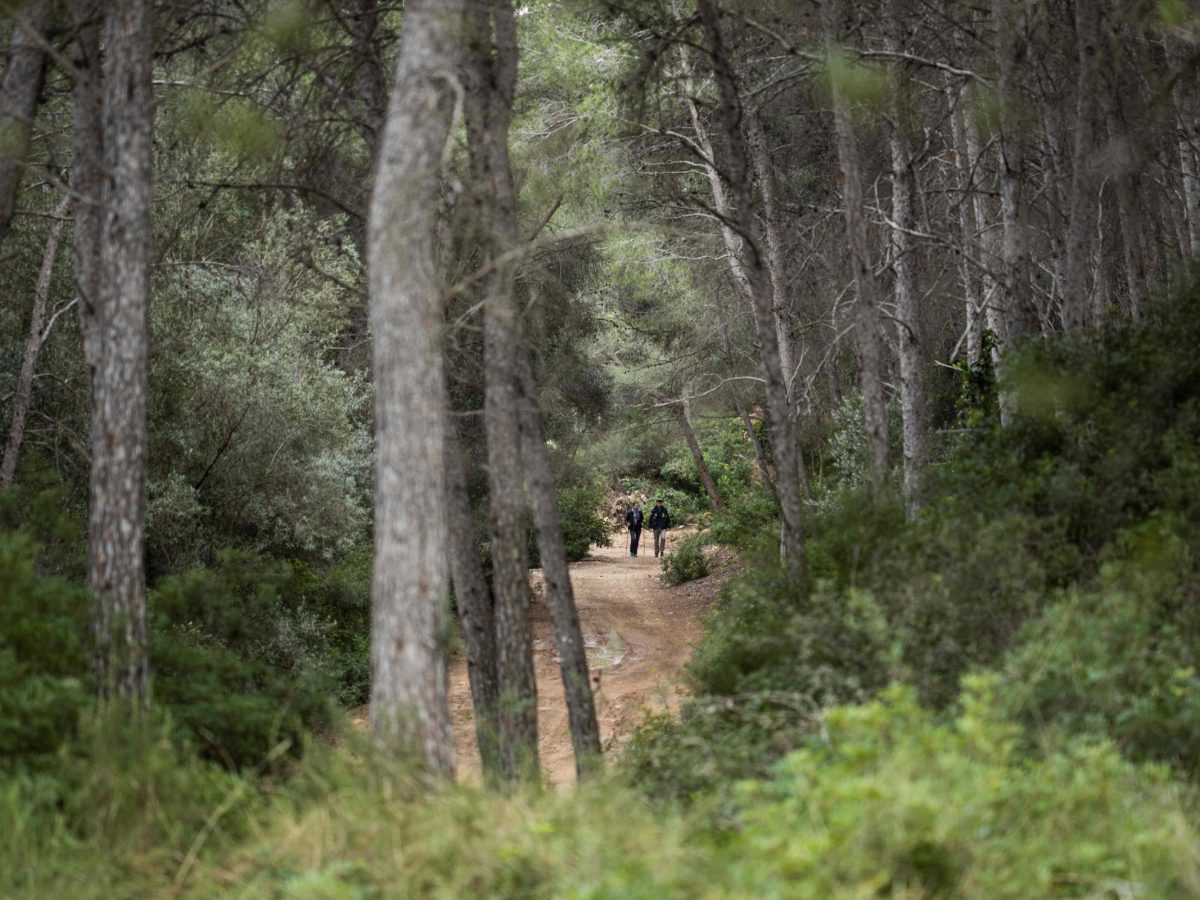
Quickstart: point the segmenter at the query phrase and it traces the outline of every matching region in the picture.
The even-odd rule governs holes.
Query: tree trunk
[[[702,485],[713,507],[718,510],[724,508],[724,503],[704,457],[688,418],[686,400],[682,399],[672,405],[678,424],[692,455],[697,468]]]
[[[444,401],[447,414],[444,439],[444,461],[446,488],[446,513],[450,570],[457,610],[464,640],[477,739],[485,779],[490,785],[500,781],[499,755],[498,688],[493,604],[475,538],[475,522],[471,507],[457,426],[450,414],[451,406],[448,395]]]
[[[570,577],[549,453],[547,449],[529,352],[522,332],[518,356],[520,387],[522,445],[527,485],[542,564],[546,603],[553,624],[568,715],[568,722],[575,756],[577,777],[582,778],[600,771],[603,765],[601,740],[589,675],[589,666]]]
[[[769,493],[778,499],[778,493],[770,473],[767,459],[753,421],[735,388],[731,392],[735,408],[743,424],[755,455],[757,465],[764,486]]]
[[[499,728],[502,773],[507,780],[537,779],[537,692],[533,664],[530,595],[526,554],[525,505],[521,452],[523,440],[520,411],[518,356],[519,310],[515,294],[513,263],[498,264],[487,283],[483,319],[485,384],[484,425],[487,442],[490,525],[498,679],[500,693]],[[508,153],[508,137],[517,67],[515,24],[510,0],[491,0],[490,7],[480,3],[470,11],[470,58],[464,74],[466,119],[474,185],[481,221],[490,227],[488,249],[493,261],[517,245],[516,199]]]
[[[103,78],[100,39],[102,15],[99,0],[71,0],[72,23],[77,34],[74,57],[75,75],[72,91],[72,110],[73,128],[71,188],[75,201],[73,245],[75,277],[82,344],[93,397],[97,384],[103,318],[101,314],[99,290],[104,178]]]
[[[1146,257],[1142,241],[1141,223],[1134,185],[1132,159],[1123,159],[1115,178],[1116,195],[1128,300],[1128,314],[1133,321],[1140,321],[1142,317],[1142,302],[1145,295],[1147,277]],[[1108,117],[1108,131],[1110,145],[1126,144],[1127,129],[1123,128],[1115,112],[1110,111]]]
[[[804,354],[797,351],[791,332],[791,301],[785,251],[777,201],[774,166],[764,128],[757,110],[752,108],[745,113],[750,159],[760,186],[775,327],[783,371],[793,423],[798,423],[801,415],[801,396],[796,387],[799,363]],[[812,495],[803,455],[799,450],[795,455],[798,468],[797,475],[806,500],[812,503]]]
[[[447,594],[444,365],[441,340],[442,298],[436,270],[434,240],[440,168],[453,123],[465,0],[410,0],[407,6],[393,89],[382,139],[368,222],[368,258],[376,428],[375,544],[372,645],[372,716],[376,742],[391,751],[419,752],[432,769],[451,775],[454,767],[442,633]]]
[[[995,335],[996,345],[993,350],[993,362],[998,359],[999,350],[1008,340],[1007,327],[1002,296],[1003,277],[998,281],[992,274],[998,268],[1003,269],[1003,249],[997,246],[1000,241],[994,226],[994,203],[990,203],[984,191],[974,190],[973,195],[974,217],[979,234],[981,262],[984,268],[982,283],[982,298],[986,327]],[[964,110],[961,119],[967,161],[973,174],[984,170],[984,154],[974,110]],[[964,90],[964,98],[969,97],[974,93],[969,84]]]
[[[91,438],[88,579],[94,600],[93,627],[96,640],[95,667],[99,694],[137,703],[149,699],[145,610],[144,527],[147,436],[146,409],[148,386],[147,324],[149,285],[153,102],[152,87],[152,6],[149,0],[130,0],[106,10],[106,55],[103,76],[104,181],[101,195],[100,252],[97,289],[98,361],[94,374]]]
[[[9,438],[0,466],[0,491],[7,489],[13,481],[23,440],[25,425],[32,398],[33,383],[39,352],[48,334],[47,317],[52,276],[66,218],[69,213],[70,201],[69,195],[58,206],[48,234],[36,287],[28,337],[14,394],[12,419]]]
[[[906,511],[911,520],[920,507],[924,476],[928,461],[926,406],[920,336],[920,320],[912,255],[916,249],[912,234],[915,230],[913,203],[917,192],[912,149],[908,134],[906,99],[903,95],[906,86],[901,77],[898,62],[889,67],[893,124],[890,140],[892,164],[892,228],[897,326],[904,467],[903,476]],[[906,18],[902,2],[891,0],[889,48],[895,52],[902,51],[900,33]]]
[[[19,14],[14,23],[8,57],[8,63],[0,89],[0,243],[11,228],[20,181],[25,171],[34,121],[45,70],[45,55],[40,45],[30,34],[31,30],[43,38],[50,23],[50,0],[38,0],[23,9],[18,5]]]
[[[999,135],[1001,202],[1003,226],[1003,301],[1001,308],[1004,321],[1004,337],[1006,341],[1022,336],[1037,327],[1038,321],[1030,296],[1028,256],[1024,232],[1023,190],[1024,168],[1024,142],[1019,114],[1020,103],[1016,83],[1024,56],[1024,39],[1020,32],[1024,25],[1024,11],[1006,0],[995,0],[995,15],[999,36],[998,50],[999,64],[998,90],[1002,111]]]
[[[803,506],[798,476],[798,449],[776,329],[773,298],[753,210],[753,196],[745,140],[741,130],[741,105],[736,83],[720,29],[719,14],[714,0],[698,0],[698,8],[712,61],[719,99],[718,113],[727,146],[727,177],[729,184],[730,217],[741,237],[742,266],[751,303],[766,393],[770,428],[777,466],[777,485],[782,516],[781,555],[783,563],[793,578],[802,584],[805,580]]]
[[[981,240],[982,224],[977,221],[974,199],[974,166],[969,155],[964,118],[965,91],[957,90],[951,81],[946,90],[955,156],[955,174],[961,250],[959,270],[964,292],[966,327],[966,357],[969,363],[975,363],[981,357],[986,288],[980,289],[982,280],[975,271],[981,263],[975,245]]]
[[[843,181],[843,200],[849,252],[856,297],[854,326],[858,352],[860,383],[864,407],[864,422],[870,462],[871,483],[876,494],[883,494],[890,468],[889,428],[883,381],[883,346],[880,333],[877,288],[866,223],[857,141],[851,116],[850,103],[835,76],[831,81],[837,150]],[[841,4],[836,0],[825,0],[825,30],[826,48],[831,64],[840,50],[837,45],[841,30]]]
[[[1076,109],[1065,263],[1062,293],[1064,331],[1077,332],[1088,326],[1089,312],[1086,278],[1092,215],[1092,184],[1090,156],[1093,151],[1099,32],[1097,0],[1074,0],[1078,67]]]

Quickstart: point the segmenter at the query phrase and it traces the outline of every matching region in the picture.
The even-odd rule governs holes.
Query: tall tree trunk
[[[486,434],[498,682],[500,691],[499,728],[502,773],[508,780],[537,779],[537,690],[533,666],[530,597],[526,552],[525,509],[518,362],[519,309],[515,294],[513,263],[499,263],[486,285],[483,321],[485,383],[484,428]],[[492,259],[500,258],[517,244],[516,199],[508,153],[508,136],[518,61],[514,17],[510,0],[493,0],[470,8],[470,56],[465,72],[465,109],[474,188]]]
[[[798,476],[797,444],[775,323],[775,312],[768,274],[753,210],[753,196],[745,138],[741,130],[741,105],[736,81],[720,29],[719,14],[715,0],[698,0],[698,10],[710,53],[719,97],[718,114],[727,147],[727,177],[729,184],[730,218],[741,238],[742,266],[751,303],[762,371],[765,384],[770,428],[777,465],[777,485],[782,517],[781,540],[781,559],[792,577],[802,584],[805,580],[803,506]]]
[[[48,334],[47,319],[51,281],[65,223],[70,207],[69,195],[59,204],[50,228],[35,289],[29,332],[14,394],[12,419],[9,437],[0,466],[0,492],[11,486],[16,470],[23,439],[27,416],[31,405],[33,383],[38,356]]]
[[[1120,161],[1120,168],[1115,177],[1116,195],[1128,300],[1128,314],[1133,321],[1140,321],[1142,317],[1142,302],[1145,295],[1147,277],[1146,256],[1143,248],[1140,215],[1134,187],[1133,160],[1126,158]],[[1116,112],[1110,109],[1108,116],[1108,133],[1110,145],[1127,145],[1127,129],[1123,128]]]
[[[589,667],[570,576],[555,488],[529,351],[522,332],[518,357],[520,388],[522,446],[529,497],[541,558],[546,601],[554,630],[568,714],[568,722],[575,756],[577,777],[583,778],[602,769],[602,747],[589,675]]]
[[[955,155],[955,184],[959,198],[957,203],[961,249],[960,264],[960,277],[963,286],[966,322],[966,359],[973,364],[980,358],[983,344],[984,302],[985,288],[981,289],[982,278],[976,273],[981,261],[975,247],[981,239],[981,224],[977,221],[975,205],[974,168],[968,150],[964,117],[965,90],[958,90],[951,81],[946,90]]]
[[[446,495],[447,544],[454,595],[465,646],[477,741],[485,780],[495,785],[500,779],[499,757],[498,688],[493,602],[475,540],[475,521],[472,511],[457,425],[448,414],[444,438],[444,460]],[[444,401],[447,414],[452,410],[448,395]]]
[[[77,35],[73,60],[75,75],[72,90],[72,117],[73,121],[71,191],[75,199],[73,246],[76,288],[83,350],[93,397],[97,385],[103,317],[100,305],[101,232],[103,219],[102,197],[104,186],[103,64],[100,48],[102,14],[99,0],[71,0],[72,23]]]
[[[1038,319],[1030,295],[1028,252],[1024,230],[1023,190],[1024,170],[1024,143],[1017,84],[1025,53],[1023,30],[1025,14],[1023,8],[1006,0],[995,0],[995,15],[998,38],[999,75],[998,84],[999,99],[1002,107],[999,140],[1001,203],[1003,226],[1003,297],[1004,341],[1020,337],[1037,327]]]
[[[995,336],[997,344],[993,351],[993,360],[997,359],[999,350],[1008,340],[1007,327],[1002,296],[1003,275],[999,281],[991,273],[1003,268],[1002,231],[998,236],[994,221],[994,205],[983,190],[973,190],[974,217],[979,234],[981,262],[984,268],[982,283],[982,297],[985,325]],[[967,161],[973,175],[986,170],[983,147],[974,109],[963,109],[961,120]],[[973,95],[973,88],[968,84],[964,89],[964,102]]]
[[[45,70],[45,55],[39,43],[29,32],[34,32],[43,39],[50,23],[50,0],[38,0],[24,8],[18,7],[20,14],[14,23],[6,70],[0,88],[0,243],[4,239],[11,227],[20,182],[26,167],[32,130]]]
[[[689,421],[687,411],[686,400],[682,399],[672,405],[676,419],[696,465],[702,485],[715,510],[724,508],[724,503]]]
[[[768,462],[756,429],[737,388],[735,381],[730,383],[730,396],[746,431],[755,454],[756,462],[764,488],[778,501],[778,493],[771,475]],[[722,346],[726,363],[732,368],[734,364],[734,356],[724,304],[719,301],[717,316],[722,342]]]
[[[757,109],[749,109],[745,114],[750,159],[760,187],[767,253],[767,264],[770,277],[775,328],[793,422],[798,424],[801,414],[801,395],[796,386],[801,353],[796,350],[791,331],[791,302],[785,250],[778,206],[774,166],[765,132]],[[802,452],[796,452],[798,476],[806,500],[811,503],[812,497],[807,471]]]
[[[890,466],[889,429],[883,382],[883,344],[880,335],[877,288],[866,223],[858,149],[849,100],[836,74],[831,79],[837,151],[843,180],[843,204],[856,299],[854,326],[858,353],[860,384],[864,407],[864,422],[870,462],[871,484],[876,493],[881,494],[885,488]],[[826,47],[831,66],[841,52],[839,48],[842,8],[839,0],[825,0],[824,9]]]
[[[925,417],[926,401],[921,353],[920,324],[913,259],[916,248],[912,236],[916,225],[912,206],[917,192],[912,148],[908,133],[908,110],[904,91],[907,87],[900,75],[898,62],[889,67],[893,124],[890,140],[892,164],[892,235],[895,281],[902,431],[904,496],[908,517],[913,518],[920,506],[924,475],[928,462],[927,426]],[[903,2],[890,0],[888,46],[898,54],[902,49],[901,31],[907,19]]]
[[[152,6],[149,0],[130,0],[106,10],[106,53],[103,78],[104,181],[101,197],[100,252],[97,290],[99,356],[94,379],[91,431],[88,580],[94,599],[93,628],[96,639],[95,667],[100,694],[140,703],[149,697],[145,611],[144,524],[147,438],[146,409],[148,386],[147,325],[149,286],[153,102],[152,87]]]
[[[368,256],[376,430],[375,544],[372,639],[372,715],[376,742],[389,750],[420,753],[431,768],[450,775],[454,767],[442,633],[447,597],[444,364],[441,339],[442,301],[435,259],[434,237],[440,168],[453,121],[466,0],[409,0],[368,218]]]
[[[1097,0],[1074,0],[1078,69],[1076,107],[1065,265],[1062,292],[1064,331],[1077,333],[1088,325],[1090,306],[1087,301],[1086,277],[1092,216],[1092,182],[1090,156],[1093,151],[1099,32]]]

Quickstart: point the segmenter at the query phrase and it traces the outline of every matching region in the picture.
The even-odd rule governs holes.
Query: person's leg
[[[655,556],[660,558],[665,548],[665,529],[661,528],[656,528],[654,531],[654,536]]]
[[[630,544],[631,556],[637,557],[637,553],[640,536],[640,529],[631,529],[631,540]]]

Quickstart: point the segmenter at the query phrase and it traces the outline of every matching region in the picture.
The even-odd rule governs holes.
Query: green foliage
[[[768,778],[775,763],[805,740],[816,722],[812,701],[800,694],[769,692],[731,697],[709,696],[684,702],[677,717],[669,714],[648,714],[621,755],[618,770],[639,792],[659,802],[682,803],[705,802],[727,807],[732,803],[731,794],[740,780]]]
[[[994,681],[972,680],[954,720],[938,720],[919,706],[912,692],[896,687],[868,706],[839,706],[809,717],[801,745],[771,770],[745,753],[757,780],[731,784],[720,760],[694,775],[728,784],[717,804],[700,802],[683,812],[665,796],[647,799],[618,778],[600,777],[571,791],[492,793],[463,785],[430,786],[348,734],[350,753],[314,753],[285,781],[267,782],[205,764],[152,718],[132,726],[116,717],[89,718],[52,777],[10,777],[0,782],[0,817],[13,827],[0,847],[0,893],[7,897],[212,897],[235,891],[242,897],[769,897],[838,898],[1137,896],[1182,900],[1200,891],[1199,838],[1177,789],[1160,769],[1131,765],[1105,743],[1053,742],[1035,754],[1022,754],[1017,728],[998,713]],[[734,735],[736,715],[717,711],[713,735]],[[698,760],[697,751],[678,745],[684,761]],[[671,765],[665,745],[655,761]]]
[[[162,579],[148,599],[153,700],[204,754],[234,768],[258,765],[273,748],[286,741],[290,755],[299,756],[309,731],[330,726],[332,697],[356,703],[366,691],[368,660],[364,563],[334,569],[318,589],[286,563],[271,563],[247,554],[228,551],[219,554],[216,566]],[[73,733],[78,719],[92,707],[87,593],[64,577],[43,575],[37,571],[38,548],[28,537],[12,533],[0,536],[0,755],[8,763],[42,768]],[[338,608],[351,613],[346,624],[338,625]]]
[[[962,716],[942,725],[921,709],[911,691],[893,690],[873,705],[832,709],[824,718],[819,740],[780,763],[775,779],[747,785],[740,799],[744,809],[731,851],[773,860],[771,872],[750,869],[741,885],[747,896],[834,897],[969,897],[1006,898],[1144,895],[1165,898],[1190,897],[1200,886],[1195,862],[1190,858],[1187,818],[1159,771],[1138,770],[1105,744],[1066,743],[1027,760],[1017,754],[1017,730],[996,712],[995,683],[976,680],[965,696]]]
[[[558,492],[558,501],[564,542],[568,560],[572,562],[583,559],[593,545],[606,546],[616,526],[603,513],[605,499],[603,490],[596,484],[563,489]]]
[[[313,271],[318,268],[351,283],[357,276],[357,260],[342,248],[335,222],[316,223],[298,212],[275,215],[258,224],[259,234],[242,249],[249,261],[245,266],[173,269],[159,279],[154,294],[151,382],[153,388],[147,545],[152,566],[157,572],[178,571],[205,561],[204,547],[232,546],[282,557],[296,556],[328,560],[350,549],[367,535],[370,439],[365,420],[369,393],[363,379],[338,367],[328,353],[347,323],[335,283]],[[304,266],[290,255],[298,234],[312,245],[312,260]]]
[[[51,754],[74,732],[77,717],[90,698],[90,682],[87,669],[86,616],[88,605],[86,591],[62,577],[39,575],[33,566],[34,546],[30,539],[21,535],[0,533],[0,767],[32,762]]]
[[[706,620],[706,639],[696,650],[687,668],[698,694],[728,696],[767,691],[802,693],[818,706],[866,699],[889,681],[888,664],[892,638],[880,607],[870,593],[854,590],[844,593],[823,582],[810,591],[799,590],[776,566],[761,563],[751,567],[751,572],[722,589],[718,605]]]
[[[1112,551],[1115,558],[1104,564],[1094,586],[1073,588],[1026,629],[1025,638],[1011,655],[1004,670],[1009,681],[1005,698],[1014,715],[1033,728],[1054,728],[1069,732],[1111,737],[1131,758],[1166,761],[1194,776],[1200,751],[1200,615],[1194,599],[1200,594],[1200,566],[1195,545],[1178,521],[1154,519],[1123,534]]]
[[[197,736],[203,753],[236,767],[258,764],[277,743],[287,740],[296,753],[302,748],[305,730],[329,725],[329,698],[334,685],[324,662],[328,646],[329,622],[295,602],[285,592],[291,571],[285,564],[266,562],[249,554],[223,551],[213,569],[201,569],[163,579],[152,594],[149,607],[153,620],[151,649],[156,697],[172,709],[174,718]]]
[[[691,535],[676,543],[671,552],[662,558],[663,579],[670,585],[677,585],[702,578],[709,574],[709,568],[704,552],[706,542],[702,533]]]

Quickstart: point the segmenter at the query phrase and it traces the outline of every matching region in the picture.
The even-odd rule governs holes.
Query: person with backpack
[[[625,519],[630,535],[630,557],[637,557],[638,545],[644,517],[639,505],[635,502],[632,507],[627,513]]]
[[[655,498],[655,505],[650,514],[648,524],[654,534],[654,541],[655,557],[660,557],[665,553],[666,533],[671,526],[670,514],[660,498]]]

